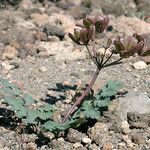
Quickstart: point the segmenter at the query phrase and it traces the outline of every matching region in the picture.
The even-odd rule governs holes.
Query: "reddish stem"
[[[89,85],[86,89],[82,94],[76,101],[65,115],[63,120],[62,123],[65,123],[70,116],[74,113],[76,106],[79,106],[83,101],[86,95],[87,96],[88,95],[97,78],[101,69],[103,68],[101,67],[97,67],[97,69]]]

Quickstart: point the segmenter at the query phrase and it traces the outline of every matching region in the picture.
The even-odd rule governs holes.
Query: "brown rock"
[[[46,33],[39,31],[38,30],[35,34],[35,38],[40,41],[47,41],[47,37]]]
[[[68,141],[74,143],[81,142],[81,141],[84,136],[85,135],[80,132],[74,129],[70,128],[68,132],[67,137]]]
[[[31,15],[31,17],[34,23],[39,26],[42,26],[48,23],[49,21],[49,16],[46,14],[39,14],[35,13]]]
[[[108,128],[107,124],[98,122],[93,127],[89,129],[88,134],[92,141],[96,141],[94,142],[98,145],[106,144],[105,143],[108,138]]]
[[[18,53],[18,52],[15,48],[8,45],[8,46],[5,47],[4,52],[2,55],[2,59],[4,60],[8,59],[12,59],[16,57],[17,57]]]
[[[122,16],[119,17],[111,22],[109,23],[113,25],[114,30],[118,31],[118,32],[127,34],[132,35],[133,33],[146,34],[150,33],[150,27],[149,23],[147,23],[144,21],[137,18]]]
[[[150,64],[150,56],[144,56],[146,57],[141,57],[141,61],[142,59],[146,64]]]
[[[102,150],[112,150],[113,149],[113,145],[110,143],[105,143],[103,146]]]

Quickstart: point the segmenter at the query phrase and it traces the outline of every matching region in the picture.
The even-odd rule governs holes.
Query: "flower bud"
[[[97,15],[94,19],[95,27],[97,32],[101,33],[106,29],[107,29],[109,22],[109,18],[107,16]]]
[[[80,41],[85,44],[88,44],[89,40],[90,42],[89,34],[89,30],[85,28],[82,28],[80,32]]]
[[[89,29],[92,24],[93,26],[93,22],[92,18],[86,18],[84,19],[83,20],[83,25],[86,26],[84,27]]]

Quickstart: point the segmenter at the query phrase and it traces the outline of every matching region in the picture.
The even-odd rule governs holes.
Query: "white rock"
[[[147,68],[147,64],[143,61],[139,61],[135,63],[134,62],[133,67],[137,70],[142,70]]]
[[[3,62],[2,65],[3,68],[8,71],[11,70],[12,70],[16,67],[13,65],[11,65],[7,62]]]
[[[124,128],[129,128],[129,125],[127,121],[123,121],[121,124],[121,127]]]
[[[79,148],[84,146],[80,143],[78,142],[74,144],[73,145],[74,148]]]
[[[48,69],[44,66],[43,66],[39,68],[39,71],[42,72],[46,72],[47,70]]]
[[[111,51],[108,49],[107,48],[106,52],[105,51],[105,48],[101,48],[97,50],[97,52],[103,55],[105,54],[103,53],[106,53],[106,57],[107,55],[107,57],[111,55]]]
[[[86,137],[84,137],[83,139],[82,137],[82,142],[86,144],[90,144],[91,143],[91,139]]]
[[[74,46],[72,42],[68,41],[62,41],[58,42],[38,42],[36,43],[37,47],[39,47],[45,49],[45,52],[42,53],[47,53],[47,56],[55,56],[55,60],[58,62],[71,61],[75,60],[84,59],[86,58],[86,54],[85,51],[78,51],[74,50]]]

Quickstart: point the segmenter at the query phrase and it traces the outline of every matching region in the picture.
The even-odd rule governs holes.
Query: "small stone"
[[[101,145],[105,144],[106,140],[107,140],[109,131],[108,130],[108,125],[105,123],[97,122],[93,127],[88,130],[88,135],[92,141],[94,141],[97,145]]]
[[[100,148],[98,148],[98,147],[95,143],[90,145],[89,145],[88,149],[91,150],[100,150]]]
[[[147,64],[143,61],[139,61],[133,64],[134,69],[138,70],[142,70],[147,68]]]
[[[4,50],[4,53],[2,55],[2,59],[4,60],[8,59],[12,59],[16,57],[18,55],[18,51],[13,47],[9,46],[6,46]]]
[[[74,129],[70,128],[67,135],[67,138],[69,142],[76,143],[81,142],[82,138],[86,136],[85,135],[78,131]]]
[[[59,27],[51,25],[52,24],[47,24],[44,29],[44,31],[47,35],[47,36],[51,35],[52,36],[56,36],[60,38],[62,40],[63,39],[65,34],[62,28],[61,30]]]
[[[127,128],[123,128],[125,129],[122,129],[123,134],[126,134],[124,135],[129,134],[131,133],[131,129]]]
[[[112,143],[106,143],[104,144],[103,145],[103,146],[102,150],[112,150],[113,148],[113,147]]]
[[[121,148],[126,146],[126,144],[122,142],[117,145]]]
[[[39,31],[38,30],[35,34],[35,38],[40,41],[46,41],[47,40],[47,36],[46,33]]]
[[[140,145],[141,144],[145,144],[146,142],[146,141],[145,137],[143,133],[136,133],[131,136],[133,142],[136,144]]]
[[[62,143],[63,141],[64,143],[64,138],[60,137],[62,138],[58,138],[57,140]]]
[[[60,41],[59,37],[55,36],[50,36],[49,34],[48,39],[50,42],[56,42]]]
[[[82,142],[86,144],[90,144],[91,143],[91,139],[86,137],[84,137],[83,139],[82,137]]]
[[[121,124],[121,127],[124,128],[129,128],[129,125],[127,121],[123,121]]]
[[[36,150],[37,148],[36,144],[32,143],[28,143],[26,146],[26,149],[29,150]]]
[[[126,135],[122,137],[123,139],[126,143],[128,147],[132,148],[134,145],[132,141],[130,140],[132,139],[128,139],[130,138]]]
[[[64,81],[63,84],[69,86],[70,84],[70,82],[68,81]]]
[[[46,72],[47,70],[48,69],[44,66],[43,66],[39,68],[39,71],[42,72]]]
[[[8,71],[15,69],[15,66],[13,65],[11,65],[7,62],[3,62],[2,65],[3,68]]]
[[[106,54],[107,57],[111,55],[111,51],[109,49],[105,50],[105,48],[100,48],[100,50],[99,48],[97,52],[103,55]]]
[[[73,145],[74,148],[79,148],[84,146],[80,143],[78,142],[74,144]]]
[[[38,57],[45,58],[47,58],[51,55],[46,51],[41,51],[38,53]]]
[[[129,125],[127,121],[124,121],[121,123],[122,131],[124,134],[128,134],[132,132],[131,131],[129,128]]]
[[[44,135],[46,137],[50,139],[50,140],[54,138],[56,136],[51,132],[45,132]]]

